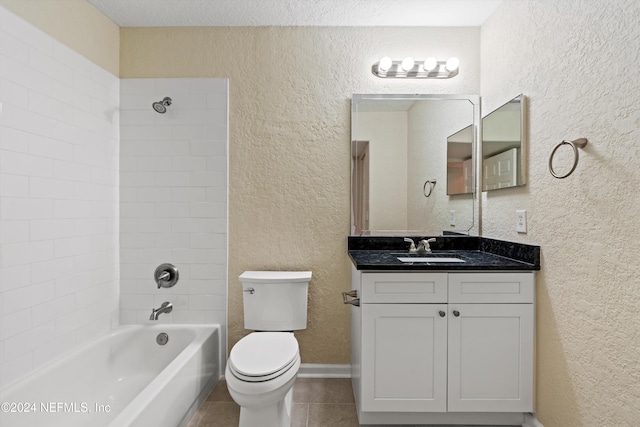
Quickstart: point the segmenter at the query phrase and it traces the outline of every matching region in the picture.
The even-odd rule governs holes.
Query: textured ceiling
[[[503,0],[87,0],[121,27],[194,26],[480,26]]]

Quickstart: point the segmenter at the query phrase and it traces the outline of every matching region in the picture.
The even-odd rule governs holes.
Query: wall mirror
[[[479,95],[369,95],[355,94],[352,99],[352,144],[351,235],[438,235],[448,232],[464,234],[477,234],[475,227],[477,215],[474,192],[462,194],[447,194],[448,159],[447,138],[467,126],[471,135],[471,149],[473,153],[479,139],[478,126],[480,122]],[[471,160],[471,188],[474,181],[473,160]]]
[[[470,125],[452,135],[447,138],[447,195],[468,194],[474,192],[473,183],[473,126]]]
[[[526,163],[525,159],[526,151],[526,98],[520,94],[484,117],[482,121],[482,191],[487,191],[526,185]]]

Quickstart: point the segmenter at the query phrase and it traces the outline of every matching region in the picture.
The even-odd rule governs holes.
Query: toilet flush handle
[[[254,288],[246,288],[248,289],[243,289],[243,292],[247,292],[252,295],[252,294],[256,293],[255,292]]]

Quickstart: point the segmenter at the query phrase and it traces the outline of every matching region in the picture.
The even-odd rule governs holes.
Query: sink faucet
[[[152,309],[152,313],[149,319],[150,320],[158,320],[159,315],[165,313],[169,313],[172,311],[173,307],[171,303],[167,301],[162,303],[161,307],[157,309]]]
[[[417,253],[431,253],[430,243],[436,242],[436,238],[432,238],[428,239],[424,239],[420,241],[418,246],[416,250]]]
[[[416,253],[417,251],[415,244],[415,242],[410,238],[404,238],[404,240],[405,242],[410,243],[409,252],[412,253]]]
[[[404,238],[404,242],[410,243],[409,252],[414,253],[423,254],[431,252],[430,243],[436,242],[436,239],[434,238],[420,240],[418,245],[416,248],[415,242],[410,238]]]

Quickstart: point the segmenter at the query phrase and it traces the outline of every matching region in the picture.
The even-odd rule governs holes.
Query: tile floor
[[[350,379],[332,379],[298,378],[294,385],[292,421],[291,427],[359,427],[354,400]],[[187,427],[234,427],[238,425],[240,409],[228,393],[225,380],[221,380],[215,387],[190,421]]]

